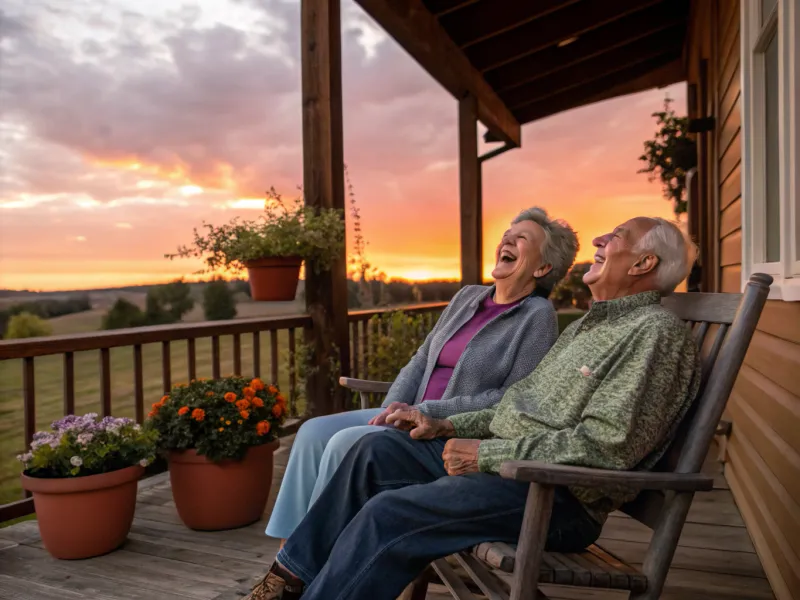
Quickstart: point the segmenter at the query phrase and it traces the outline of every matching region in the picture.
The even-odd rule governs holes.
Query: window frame
[[[741,0],[741,73],[743,134],[742,157],[742,289],[752,273],[763,272],[772,275],[774,279],[769,298],[800,302],[800,256],[798,234],[800,227],[800,134],[800,48],[800,8],[794,0],[778,0],[776,7],[765,23],[761,24],[761,0]],[[774,33],[778,36],[779,103],[779,199],[781,231],[780,260],[776,262],[765,262],[766,178],[766,158],[764,134],[765,80],[764,52]]]

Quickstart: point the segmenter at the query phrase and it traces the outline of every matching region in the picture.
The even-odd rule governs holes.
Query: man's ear
[[[539,279],[546,275],[552,270],[553,266],[550,264],[546,264],[541,266],[534,272],[534,278]]]
[[[639,276],[652,272],[657,266],[661,260],[656,255],[652,254],[645,254],[640,257],[628,271],[628,275]]]

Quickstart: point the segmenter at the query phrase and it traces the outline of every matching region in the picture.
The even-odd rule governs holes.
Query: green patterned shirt
[[[458,438],[482,439],[478,453],[479,470],[496,474],[503,462],[511,460],[532,460],[550,463],[618,470],[651,470],[669,444],[698,390],[700,372],[696,346],[686,325],[671,312],[661,307],[659,292],[646,292],[609,301],[595,302],[585,316],[569,326],[533,372],[509,388],[498,405],[493,408],[449,417]],[[592,516],[602,523],[610,512],[633,497],[628,490],[572,488],[572,492],[584,505]]]

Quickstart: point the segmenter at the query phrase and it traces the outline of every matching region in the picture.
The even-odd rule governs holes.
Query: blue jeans
[[[399,430],[387,430],[361,438],[346,456],[330,483],[278,555],[278,561],[308,584],[302,600],[393,600],[434,560],[486,541],[517,543],[529,485],[486,473],[473,473],[461,476],[447,476],[441,456],[446,440],[416,441]],[[546,545],[551,550],[570,552],[585,548],[599,537],[601,527],[566,489],[557,489]]]
[[[386,429],[366,424],[373,417],[383,411],[379,409],[354,410],[310,419],[300,427],[292,447],[285,474],[266,531],[267,535],[278,538],[288,538],[306,514],[309,508],[316,500],[353,444],[365,434]]]

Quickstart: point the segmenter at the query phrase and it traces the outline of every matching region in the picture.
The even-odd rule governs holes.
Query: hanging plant
[[[695,142],[688,135],[689,117],[678,117],[671,105],[674,100],[666,96],[663,111],[653,113],[659,128],[653,139],[644,142],[645,152],[638,159],[648,164],[637,173],[647,173],[650,181],[661,180],[664,198],[673,203],[674,211],[677,217],[687,211],[686,173],[697,165],[697,151]]]

